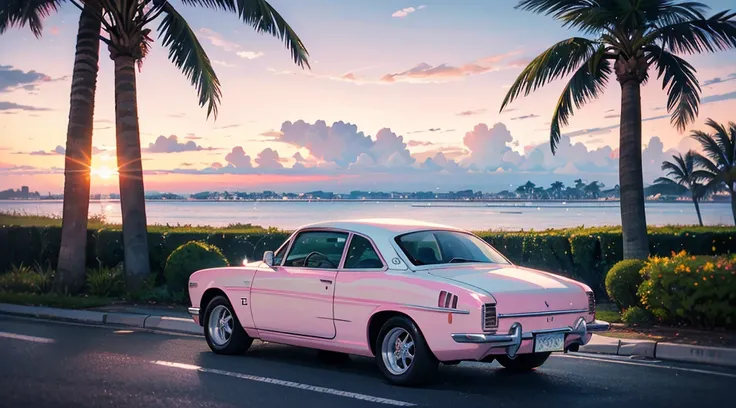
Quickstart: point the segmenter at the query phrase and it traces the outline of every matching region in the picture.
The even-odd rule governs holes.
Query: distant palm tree
[[[697,168],[698,163],[704,158],[690,149],[683,158],[682,154],[673,155],[674,162],[664,161],[661,166],[661,170],[667,170],[667,177],[660,177],[655,180],[655,184],[666,184],[680,186],[688,189],[695,207],[700,227],[703,225],[701,214],[698,201],[704,196],[707,190],[705,185],[700,182],[702,175]]]
[[[703,172],[708,180],[708,185],[710,189],[717,190],[720,185],[725,184],[727,190],[731,196],[731,206],[735,225],[736,222],[736,123],[729,122],[728,129],[724,126],[715,122],[714,120],[708,119],[706,124],[716,132],[712,135],[708,134],[702,131],[693,131],[691,137],[699,141],[703,148],[705,153],[710,159],[705,158],[700,162],[704,168]]]
[[[563,182],[559,181],[558,181],[551,183],[551,188],[550,190],[552,194],[551,195],[555,198],[560,198],[560,196],[565,187]]]
[[[96,14],[108,36],[99,38],[107,45],[114,64],[116,124],[116,142],[123,227],[124,265],[128,289],[135,290],[150,273],[144,188],[138,115],[137,92],[135,65],[140,65],[149,52],[152,42],[150,24],[162,15],[158,30],[163,45],[169,48],[169,58],[182,72],[197,90],[200,107],[207,105],[207,117],[212,114],[216,117],[221,95],[220,84],[209,59],[194,32],[169,0],[99,0],[103,7]],[[247,24],[259,32],[264,32],[282,39],[296,64],[309,67],[307,50],[297,35],[278,12],[265,0],[180,0],[185,5],[204,7],[237,14]]]
[[[70,97],[70,105],[65,156],[65,174],[61,242],[57,268],[54,280],[54,291],[75,293],[83,287],[86,268],[86,249],[90,187],[90,168],[91,164],[95,93],[98,73],[100,21],[92,10],[97,6],[96,1],[86,1],[79,19]],[[0,0],[0,35],[11,27],[23,27],[28,25],[37,38],[41,36],[44,18],[57,11],[63,0]]]
[[[594,199],[595,199],[599,198],[601,190],[601,188],[605,187],[605,185],[596,181],[594,181],[584,187],[584,190],[586,194],[587,195]]]
[[[648,80],[650,68],[655,68],[668,94],[668,110],[672,115],[672,121],[681,132],[693,121],[698,112],[700,87],[693,67],[674,53],[700,53],[708,51],[725,50],[736,47],[736,21],[731,11],[724,11],[707,18],[702,14],[710,7],[698,2],[677,2],[673,0],[521,0],[516,7],[538,13],[550,15],[563,22],[563,26],[577,29],[595,38],[574,37],[557,43],[532,60],[511,87],[502,103],[501,110],[523,91],[525,95],[554,80],[573,73],[558,102],[551,120],[550,143],[553,154],[561,136],[560,127],[567,124],[574,107],[579,108],[602,94],[611,75],[614,74],[621,87],[620,151],[619,171],[624,258],[646,258],[649,253],[645,213],[642,168],[641,127],[642,120],[640,86]]]

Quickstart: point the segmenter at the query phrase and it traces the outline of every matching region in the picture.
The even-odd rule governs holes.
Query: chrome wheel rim
[[[415,346],[414,341],[410,333],[406,330],[400,327],[395,327],[388,332],[382,343],[382,357],[384,365],[391,374],[396,375],[401,375],[407,372],[412,365],[415,357]]]
[[[217,305],[211,313],[208,324],[208,331],[210,339],[218,346],[224,346],[230,339],[233,332],[233,321],[232,314],[228,308],[222,305]]]

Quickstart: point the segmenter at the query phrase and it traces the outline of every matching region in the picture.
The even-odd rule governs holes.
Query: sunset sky
[[[612,79],[605,97],[575,113],[556,156],[549,149],[549,122],[564,81],[559,81],[515,102],[500,115],[499,108],[506,91],[526,63],[556,41],[576,35],[551,18],[513,9],[512,0],[375,0],[269,0],[301,37],[310,52],[312,70],[297,68],[279,39],[254,33],[233,15],[188,7],[172,2],[189,21],[215,65],[223,90],[222,104],[216,121],[198,106],[195,90],[167,58],[167,51],[157,43],[138,77],[139,112],[147,190],[188,193],[206,190],[303,192],[318,189],[340,192],[355,190],[498,190],[515,187],[529,180],[547,187],[552,181],[599,180],[611,187],[617,183],[617,158],[620,87]],[[48,18],[40,41],[26,29],[10,29],[0,40],[0,190],[29,185],[32,191],[59,193],[63,190],[63,162],[78,10],[67,2],[62,11]],[[653,72],[643,94],[645,183],[661,175],[660,163],[675,152],[698,146],[671,126],[662,85]],[[705,129],[703,122],[709,117],[721,122],[736,121],[736,52],[686,56],[696,69],[703,89],[700,115],[692,129]],[[115,166],[113,66],[103,46],[95,114],[93,193],[116,192],[117,180],[109,174]],[[710,0],[711,13],[735,6],[732,0]]]

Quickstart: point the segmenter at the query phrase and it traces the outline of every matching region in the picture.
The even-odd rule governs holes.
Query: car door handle
[[[332,280],[322,279],[320,279],[321,282],[327,284],[332,284]]]

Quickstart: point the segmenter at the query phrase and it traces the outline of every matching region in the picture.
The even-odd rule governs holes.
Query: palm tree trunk
[[[123,229],[124,265],[127,289],[134,292],[150,273],[149,256],[147,238],[145,202],[141,154],[139,123],[137,111],[137,99],[135,61],[131,56],[117,55],[114,59],[116,126],[116,141]]]
[[[692,197],[693,202],[695,207],[699,223],[700,226],[703,226],[703,224],[700,210],[698,200],[696,197]]]
[[[621,109],[620,140],[619,175],[620,183],[620,198],[623,240],[623,259],[646,259],[649,254],[643,186],[642,159],[641,139],[642,135],[640,83],[636,78],[620,78],[622,92]]]
[[[94,102],[98,72],[100,21],[92,11],[89,5],[85,5],[79,21],[70,99],[70,108],[65,157],[65,176],[61,243],[56,274],[53,287],[54,292],[78,292],[85,284],[86,245],[90,190],[90,169],[92,149]]]

